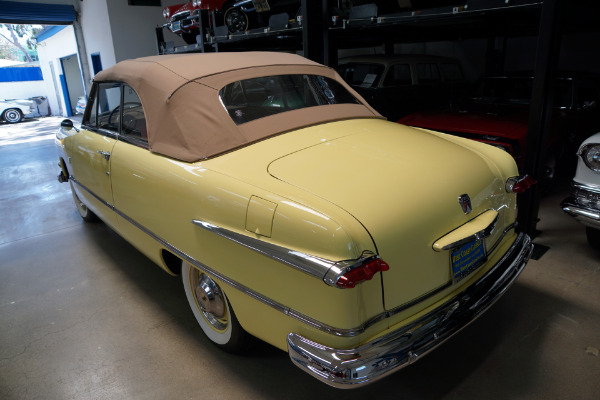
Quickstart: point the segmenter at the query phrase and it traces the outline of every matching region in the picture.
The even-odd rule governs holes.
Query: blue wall
[[[9,82],[32,81],[39,81],[43,80],[42,70],[38,67],[5,67],[0,69],[0,82]]]

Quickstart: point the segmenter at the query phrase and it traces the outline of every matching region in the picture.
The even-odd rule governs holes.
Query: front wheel
[[[226,351],[233,353],[239,353],[246,349],[249,341],[249,334],[245,332],[239,323],[223,291],[212,278],[187,262],[183,260],[181,272],[183,283],[187,299],[200,326],[207,337],[216,345]]]
[[[3,117],[4,120],[9,123],[16,123],[20,122],[23,118],[23,113],[18,109],[12,108],[14,109],[8,109],[4,112]]]
[[[72,181],[69,181],[71,190],[75,203],[77,209],[82,219],[86,222],[96,222],[100,219],[79,199],[77,195]]]

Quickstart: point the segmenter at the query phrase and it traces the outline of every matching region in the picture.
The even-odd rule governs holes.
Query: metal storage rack
[[[439,1],[447,6],[380,15],[372,5],[362,5],[341,16],[330,16],[328,0],[314,1],[302,0],[302,18],[290,24],[279,24],[242,33],[230,34],[221,27],[213,26],[211,35],[198,36],[198,44],[176,47],[165,45],[161,27],[156,29],[159,54],[208,51],[240,51],[255,50],[302,51],[305,57],[333,67],[337,65],[338,49],[379,46],[384,45],[386,54],[393,54],[395,44],[406,43],[458,40],[462,38],[487,38],[490,45],[498,38],[525,36],[537,36],[537,49],[535,59],[533,96],[531,102],[525,172],[535,177],[542,176],[544,150],[549,137],[551,105],[550,81],[556,67],[560,46],[560,36],[565,31],[598,32],[598,22],[595,17],[600,9],[598,4],[583,0],[468,0],[464,2]],[[520,198],[519,224],[522,230],[535,237],[541,191],[535,187]],[[201,18],[204,22],[210,20],[207,15]]]

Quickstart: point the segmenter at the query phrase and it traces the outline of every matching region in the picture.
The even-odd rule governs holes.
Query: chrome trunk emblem
[[[458,200],[460,205],[462,209],[465,214],[469,214],[472,210],[472,207],[470,198],[468,194],[464,194],[460,196],[459,196]]]

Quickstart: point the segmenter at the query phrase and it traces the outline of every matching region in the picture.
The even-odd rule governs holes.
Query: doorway
[[[63,73],[60,78],[63,85],[63,94],[65,102],[67,114],[69,117],[74,115],[79,97],[85,97],[85,93],[82,80],[82,76],[77,55],[75,54],[60,59]]]

